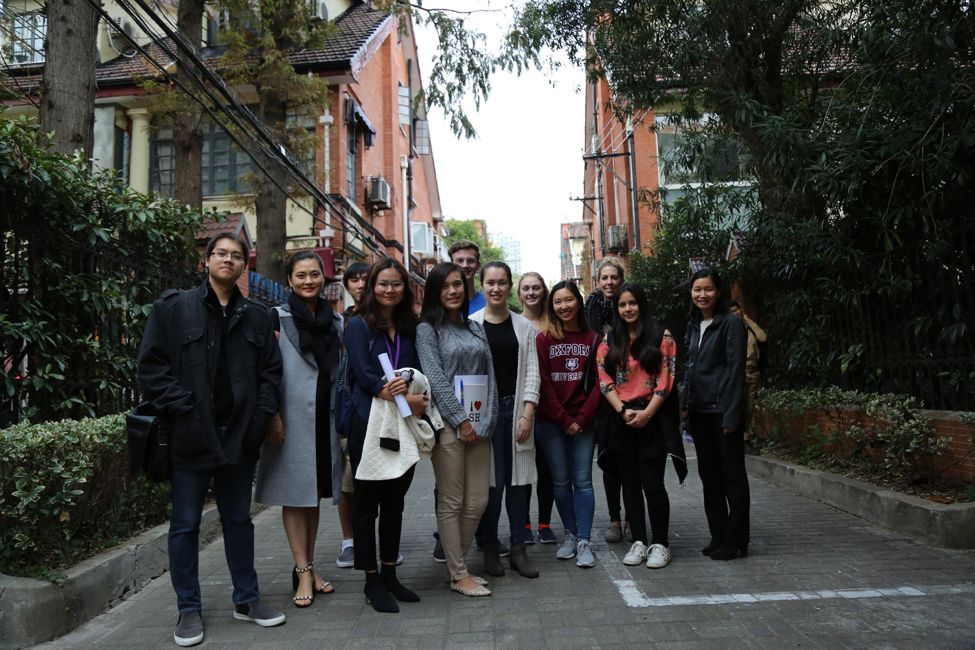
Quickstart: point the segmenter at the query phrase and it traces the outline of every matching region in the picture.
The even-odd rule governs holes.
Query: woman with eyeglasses
[[[380,354],[387,353],[394,369],[407,368],[422,369],[416,343],[416,317],[413,311],[413,296],[406,270],[395,258],[387,257],[376,263],[370,272],[360,304],[346,329],[345,338],[353,409],[350,415],[348,443],[353,475],[358,471],[374,397],[394,402],[397,395],[405,395],[411,410],[418,417],[424,413],[428,399],[425,395],[409,395],[406,381],[401,376],[387,383],[379,358]],[[396,577],[396,564],[399,552],[405,496],[412,482],[414,471],[413,466],[400,477],[386,480],[354,480],[353,532],[355,568],[366,572],[365,595],[375,610],[382,612],[399,612],[396,600],[403,602],[419,602],[419,596],[401,584]],[[383,567],[379,574],[376,559],[376,517],[379,521],[379,559]]]
[[[465,559],[488,501],[491,463],[491,438],[497,415],[497,386],[490,345],[482,325],[469,319],[470,298],[468,285],[459,265],[442,262],[429,271],[417,335],[417,344],[424,371],[431,387],[432,397],[445,425],[434,447],[432,461],[439,493],[437,516],[440,540],[445,554],[451,589],[469,597],[491,596],[485,580],[469,573]],[[485,403],[478,405],[455,391],[455,377],[472,376],[487,376]],[[478,415],[477,427],[470,420]]]

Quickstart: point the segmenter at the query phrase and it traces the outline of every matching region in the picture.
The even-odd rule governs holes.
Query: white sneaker
[[[648,568],[655,569],[666,567],[671,562],[671,554],[668,548],[660,544],[654,544],[649,547],[649,553],[646,565]]]
[[[647,547],[640,541],[635,541],[625,556],[623,560],[624,565],[631,566],[636,566],[641,564],[646,560],[647,554]]]

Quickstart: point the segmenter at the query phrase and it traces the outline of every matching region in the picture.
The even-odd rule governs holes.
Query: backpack
[[[352,396],[352,388],[349,381],[348,372],[348,353],[343,352],[338,371],[338,378],[335,401],[333,408],[334,427],[341,438],[347,438],[353,409]],[[370,356],[377,337],[373,336],[369,343],[368,349]]]

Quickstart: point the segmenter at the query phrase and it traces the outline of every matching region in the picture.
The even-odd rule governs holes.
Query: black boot
[[[395,613],[399,613],[399,607],[385,586],[378,573],[366,573],[366,583],[364,589],[364,593],[367,600],[377,612]]]
[[[398,600],[402,602],[419,602],[420,598],[417,594],[404,586],[398,580],[396,574],[396,566],[384,564],[381,569],[380,577],[382,583],[390,594]]]
[[[505,574],[504,568],[500,558],[500,546],[497,542],[493,544],[486,544],[484,547],[484,569],[486,574],[497,577],[504,576]]]
[[[535,578],[539,577],[539,572],[533,565],[527,554],[527,549],[525,544],[512,544],[510,551],[510,557],[509,559],[512,569],[517,570],[523,577],[530,578]]]

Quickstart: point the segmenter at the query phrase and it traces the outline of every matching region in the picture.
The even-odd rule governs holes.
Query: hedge
[[[56,579],[60,570],[106,548],[114,546],[144,529],[168,520],[170,512],[169,486],[149,483],[142,477],[134,482],[128,477],[124,416],[116,415],[96,419],[66,420],[35,425],[23,424],[0,431],[0,574]]]

